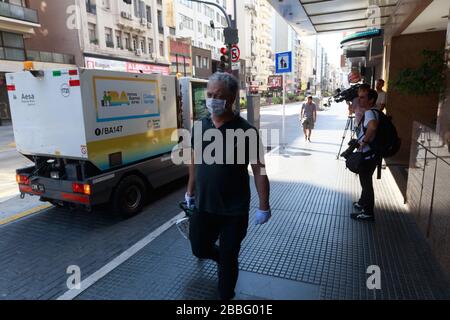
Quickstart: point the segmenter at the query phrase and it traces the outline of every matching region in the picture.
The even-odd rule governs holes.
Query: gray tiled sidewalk
[[[290,106],[287,111],[287,139],[289,146],[284,153],[270,155],[267,160],[268,172],[271,182],[271,204],[274,217],[264,226],[254,226],[254,211],[257,204],[257,196],[253,187],[252,208],[248,233],[241,250],[240,264],[241,274],[238,285],[239,299],[445,299],[450,298],[448,278],[443,274],[403,203],[403,199],[388,170],[383,170],[383,180],[375,180],[376,204],[376,223],[354,221],[349,218],[352,201],[356,200],[360,191],[357,177],[345,170],[343,161],[335,160],[346,118],[343,106],[337,106],[330,110],[319,114],[319,121],[312,137],[312,143],[305,143],[299,129],[296,114],[299,106]],[[215,264],[207,261],[199,261],[191,255],[189,243],[180,236],[176,228],[172,227],[130,259],[114,270],[80,295],[77,299],[216,299],[216,287],[217,277]],[[369,290],[366,286],[368,275],[365,270],[372,265],[378,265],[381,271],[381,290]],[[262,112],[263,127],[281,122],[280,109],[270,108]],[[260,281],[273,291],[249,294],[244,287],[251,281]],[[288,292],[283,297],[277,289],[277,278],[279,283],[278,289],[284,286]]]

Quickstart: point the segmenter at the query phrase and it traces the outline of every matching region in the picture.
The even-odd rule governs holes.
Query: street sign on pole
[[[233,44],[231,48],[231,61],[234,62],[238,62],[240,57],[240,51],[239,47],[235,44]]]
[[[281,149],[284,150],[286,145],[285,136],[285,109],[286,83],[285,74],[292,72],[292,52],[290,51],[288,52],[276,53],[275,58],[276,73],[279,74],[281,73],[283,77],[283,102],[282,125],[282,136]]]
[[[292,72],[292,52],[290,51],[288,52],[276,53],[275,62],[276,68],[276,72],[277,74],[282,73],[288,73]]]

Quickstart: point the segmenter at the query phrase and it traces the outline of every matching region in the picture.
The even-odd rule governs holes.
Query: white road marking
[[[131,247],[107,264],[97,271],[81,282],[81,286],[80,289],[71,289],[59,297],[58,296],[57,300],[72,300],[90,287],[98,281],[134,255],[175,224],[177,220],[185,217],[185,213],[181,212],[176,216],[171,219],[162,225]]]

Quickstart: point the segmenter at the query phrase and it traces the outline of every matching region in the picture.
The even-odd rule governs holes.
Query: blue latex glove
[[[261,225],[267,222],[271,217],[271,210],[265,211],[258,209],[256,212],[255,221],[255,225],[261,224],[259,225]]]
[[[191,208],[195,206],[195,196],[191,196],[186,193],[185,196],[185,200],[188,207]]]

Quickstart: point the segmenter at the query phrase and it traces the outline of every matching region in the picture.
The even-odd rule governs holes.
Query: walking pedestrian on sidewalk
[[[311,95],[307,97],[307,102],[302,104],[300,117],[303,128],[304,135],[305,139],[306,142],[307,139],[310,143],[311,141],[311,134],[315,124],[317,117],[317,108],[315,104],[314,105],[312,97]]]
[[[271,212],[269,202],[269,180],[265,174],[264,153],[259,137],[258,131],[243,118],[233,112],[233,106],[238,90],[238,82],[235,77],[227,73],[215,73],[209,78],[206,104],[210,114],[196,123],[192,133],[192,162],[189,167],[189,180],[186,195],[186,203],[195,203],[194,213],[191,218],[189,235],[193,254],[200,259],[212,259],[218,263],[218,287],[220,299],[225,300],[232,299],[235,295],[234,291],[238,277],[238,259],[241,243],[246,236],[248,224],[250,204],[250,180],[247,166],[251,164],[256,187],[259,197],[259,208],[256,212],[256,224],[264,224],[271,218]],[[216,148],[214,162],[207,161],[207,151],[211,149],[211,144],[218,145],[216,140],[223,141],[223,153]],[[214,141],[206,136],[213,130]],[[245,137],[255,137],[256,141],[251,141]],[[231,136],[230,132],[234,134],[237,139]],[[219,246],[215,244],[219,238]]]
[[[372,89],[360,88],[358,93],[359,97],[359,105],[365,111],[362,119],[360,123],[360,127],[358,131],[358,140],[360,144],[359,152],[362,152],[362,161],[360,167],[359,177],[362,190],[360,198],[358,202],[353,203],[354,208],[359,212],[356,213],[352,213],[350,218],[357,220],[363,220],[374,221],[374,208],[375,198],[373,186],[373,175],[380,159],[371,148],[369,144],[375,139],[379,121],[378,114],[376,110],[376,103],[378,95],[376,91]]]

